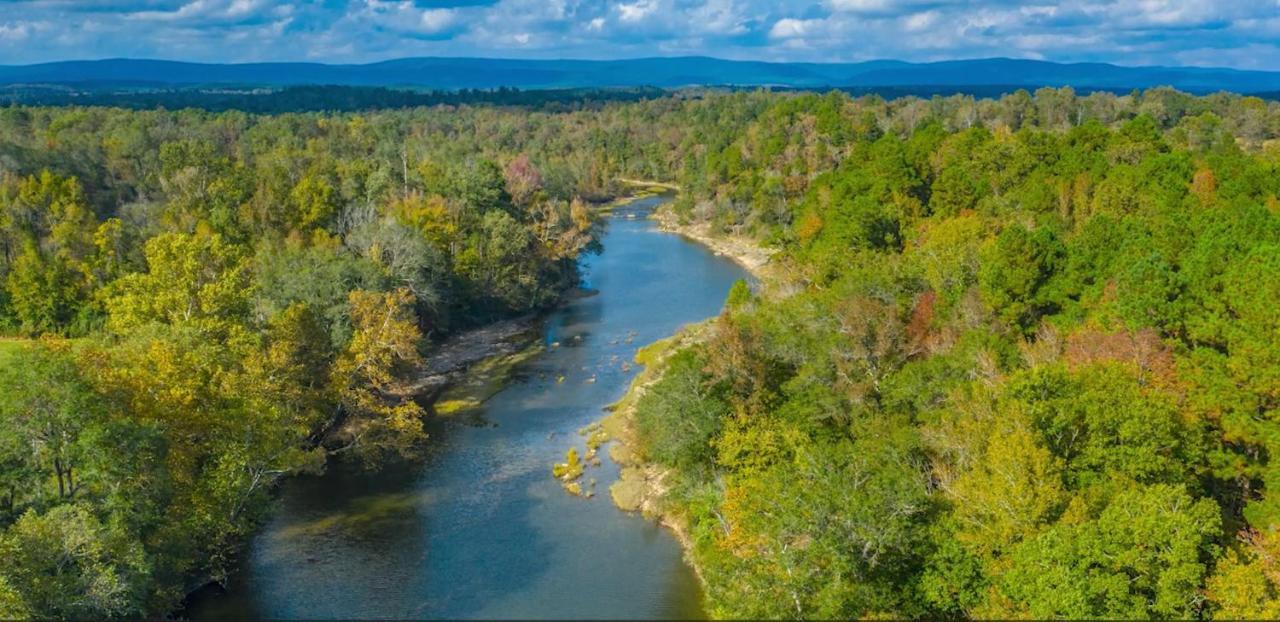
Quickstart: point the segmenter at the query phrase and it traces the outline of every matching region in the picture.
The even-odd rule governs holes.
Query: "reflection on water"
[[[246,563],[228,595],[199,604],[193,613],[198,618],[685,618],[702,616],[697,585],[674,539],[649,521],[617,512],[608,500],[607,487],[618,475],[609,460],[583,477],[599,480],[593,500],[568,496],[549,473],[570,444],[583,444],[575,431],[602,416],[601,409],[620,397],[636,370],[628,367],[637,347],[673,333],[680,325],[716,314],[733,280],[746,276],[736,265],[678,237],[656,231],[648,220],[627,218],[628,213],[644,213],[661,199],[654,197],[619,211],[611,218],[603,255],[584,258],[585,287],[598,293],[578,299],[549,317],[545,329],[546,352],[520,365],[511,384],[484,404],[484,427],[449,420],[431,422],[430,450],[420,465],[392,465],[372,473],[336,464],[323,475],[296,478],[285,485],[276,516],[252,542]]]

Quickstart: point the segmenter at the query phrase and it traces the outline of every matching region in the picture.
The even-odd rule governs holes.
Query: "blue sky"
[[[226,62],[273,60],[337,62],[364,62],[408,56],[476,56],[538,58],[606,58],[683,55],[783,61],[852,61],[887,58],[919,61],[999,56],[1067,61],[1101,61],[1127,65],[1197,65],[1280,70],[1280,0],[1081,0],[1076,2],[937,0],[331,0],[292,3],[263,0],[141,0],[121,3],[92,0],[0,0],[0,64],[21,64],[66,59],[137,57]]]

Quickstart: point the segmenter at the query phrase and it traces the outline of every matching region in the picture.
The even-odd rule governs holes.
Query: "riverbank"
[[[422,367],[411,374],[411,378],[395,391],[398,397],[415,399],[435,414],[449,414],[470,407],[477,406],[500,389],[507,371],[517,363],[536,354],[541,348],[536,339],[540,314],[527,314],[459,333],[447,339],[429,352]]]
[[[762,247],[756,241],[744,236],[727,235],[712,232],[710,223],[694,223],[682,224],[677,216],[672,212],[669,203],[652,212],[651,218],[656,221],[661,231],[679,234],[710,249],[718,255],[730,258],[748,271],[755,277],[762,280],[776,250]],[[658,191],[677,193],[682,189],[675,183],[624,178],[617,178],[619,182],[645,189],[639,194],[615,200],[616,205],[610,204],[611,209],[654,194]]]
[[[662,188],[666,190],[679,192],[680,186],[674,183],[651,180],[643,180],[618,177],[616,181],[629,185],[634,186],[655,187]]]
[[[653,215],[662,231],[679,234],[696,242],[710,249],[718,255],[728,257],[740,265],[758,279],[764,280],[771,265],[771,260],[776,251],[762,247],[748,237],[712,233],[710,223],[681,224],[676,216],[668,210],[662,210]]]
[[[700,579],[702,574],[689,556],[691,543],[684,517],[664,504],[664,498],[669,489],[667,481],[672,474],[671,470],[645,461],[638,451],[639,439],[635,416],[639,401],[652,385],[663,377],[667,362],[672,355],[688,347],[704,342],[712,334],[714,318],[684,326],[671,336],[638,349],[634,361],[644,368],[633,380],[623,398],[606,408],[611,413],[599,422],[611,442],[608,455],[620,468],[619,479],[610,486],[610,496],[616,508],[628,512],[638,512],[645,517],[656,521],[671,531],[684,549],[686,560]]]
[[[634,361],[643,370],[633,378],[623,398],[606,408],[610,413],[599,422],[609,441],[609,457],[620,468],[619,477],[609,488],[611,501],[621,511],[639,514],[669,530],[682,547],[686,563],[700,582],[704,581],[701,569],[694,558],[687,520],[683,512],[665,502],[675,471],[644,460],[639,451],[639,438],[635,418],[639,401],[651,386],[664,377],[669,357],[687,348],[704,342],[713,336],[715,317],[681,327],[675,334],[637,349]],[[762,247],[755,240],[742,236],[725,235],[713,232],[710,223],[682,223],[667,203],[651,215],[659,230],[679,235],[733,261],[748,272],[762,285],[775,285],[782,280],[772,260],[777,251]],[[667,184],[668,190],[679,191],[678,185]],[[653,185],[653,182],[634,181],[629,183]]]
[[[626,195],[612,199],[599,205],[595,209],[600,215],[609,215],[619,209],[624,208],[644,199],[665,195],[672,195],[675,191],[669,186],[657,182],[649,184],[636,184],[633,191]]]

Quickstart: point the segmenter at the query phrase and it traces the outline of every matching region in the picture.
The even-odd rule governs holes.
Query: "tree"
[[[1191,485],[1204,470],[1205,450],[1198,425],[1182,416],[1169,395],[1140,387],[1133,370],[1113,364],[1085,367],[1071,375],[1057,365],[1028,371],[1011,379],[1010,394],[1024,401],[1034,424],[1053,453],[1065,461],[1065,476],[1072,487],[1125,485],[1129,482],[1183,484]]]
[[[148,241],[146,245],[147,272],[126,275],[113,284],[107,303],[108,325],[114,332],[123,333],[152,322],[174,325],[188,324],[223,334],[246,321],[249,313],[252,285],[248,262],[235,247],[223,241],[220,235],[163,234]]]
[[[856,296],[837,302],[832,312],[837,337],[831,351],[836,377],[836,387],[846,393],[851,402],[857,404],[878,400],[884,378],[898,368],[905,358],[904,327],[897,310],[894,306],[867,296]]]
[[[730,557],[709,560],[712,612],[723,617],[779,618],[817,618],[864,617],[874,613],[912,612],[910,600],[897,586],[908,580],[921,535],[920,525],[927,505],[923,480],[914,457],[915,435],[898,421],[867,422],[859,440],[828,445],[809,442],[796,444],[796,459],[729,482],[724,493],[723,524],[715,545]]]
[[[290,191],[289,197],[293,213],[291,226],[302,231],[317,227],[325,227],[338,210],[338,196],[329,179],[320,171],[313,170],[304,175]]]
[[[1218,507],[1211,499],[1194,499],[1180,486],[1156,485],[1123,491],[1108,504],[1097,519],[1079,523],[1063,522],[1021,545],[1012,555],[1012,566],[1000,581],[1001,590],[1014,604],[1014,612],[1024,612],[1036,618],[1195,618],[1200,608],[1200,586],[1207,573],[1207,562],[1215,553],[1214,540],[1220,535],[1221,521]]]
[[[957,216],[975,208],[978,202],[985,194],[984,186],[973,172],[958,166],[944,167],[932,185],[929,204],[931,213],[945,217]]]
[[[143,549],[138,542],[117,527],[100,522],[86,506],[78,504],[57,506],[42,515],[28,510],[0,539],[0,585],[8,585],[9,599],[21,601],[15,608],[37,618],[71,619],[137,617],[145,611],[145,588],[149,570]]]
[[[1029,231],[1023,226],[1016,224],[1006,228],[982,249],[982,265],[979,272],[979,282],[983,298],[1002,320],[1023,330],[1029,330],[1035,326],[1041,315],[1053,309],[1053,301],[1044,295],[1042,289],[1058,269],[1064,251],[1053,230],[1043,227]]]
[[[351,337],[352,329],[349,311],[349,292],[356,289],[378,291],[386,288],[388,277],[383,268],[374,261],[328,245],[265,247],[253,257],[253,272],[257,286],[254,290],[253,311],[261,317],[274,317],[296,304],[304,304],[309,312],[323,319],[332,350],[336,352],[345,346]]]
[[[542,178],[540,173],[533,165],[527,155],[522,153],[508,163],[503,172],[506,190],[515,205],[526,208],[530,205],[535,195],[542,188]]]
[[[530,261],[537,249],[531,232],[503,211],[490,211],[485,214],[479,228],[469,239],[465,250],[458,256],[456,268],[472,285],[480,300],[491,299],[499,308],[514,311],[526,311],[548,304],[555,294],[555,288],[543,283],[538,274],[536,262]]]
[[[1066,496],[1062,480],[1062,461],[1039,444],[1024,408],[1015,403],[1004,406],[987,425],[989,430],[984,449],[953,481],[943,480],[943,488],[952,502],[959,530],[954,536],[974,550],[993,556],[1008,552],[1017,543],[1032,535],[1058,515],[1065,505]]]
[[[73,321],[91,313],[89,301],[92,288],[97,285],[95,234],[98,223],[87,206],[79,182],[74,178],[58,176],[46,170],[38,176],[27,177],[16,183],[6,179],[0,187],[0,259],[7,259],[9,266],[0,265],[0,275],[6,275],[4,286],[8,300],[7,305],[20,324],[22,332],[32,335],[48,332],[63,332],[72,327]],[[83,320],[76,329],[82,332],[86,329]]]
[[[14,261],[7,278],[8,306],[20,324],[21,332],[31,335],[57,331],[69,323],[78,302],[76,288],[70,274],[59,263],[46,260],[39,251],[35,243],[29,240]]]
[[[38,504],[60,502],[75,497],[83,485],[84,476],[80,469],[84,451],[81,439],[89,427],[101,425],[103,415],[100,398],[82,380],[73,361],[60,345],[51,350],[42,345],[21,349],[0,371],[0,419],[6,423],[0,430],[0,446],[6,454],[0,457],[14,470],[5,473],[9,511],[13,511],[16,498]]]
[[[331,382],[341,406],[350,419],[343,427],[341,434],[347,441],[347,447],[358,448],[369,454],[388,452],[409,454],[424,437],[422,423],[423,411],[413,400],[396,397],[397,372],[420,364],[418,345],[421,338],[411,306],[412,296],[406,288],[385,293],[354,291],[350,294],[351,315],[354,331],[350,343],[333,366]]]
[[[1213,575],[1207,580],[1206,590],[1208,598],[1214,607],[1213,614],[1216,619],[1274,619],[1280,617],[1280,539],[1277,531],[1273,529],[1265,532],[1247,531],[1242,534],[1239,550],[1232,551],[1219,561]]]
[[[636,421],[646,456],[649,460],[690,471],[710,467],[714,453],[711,441],[718,433],[722,420],[728,413],[728,406],[718,394],[703,371],[704,362],[691,351],[685,350],[670,356],[661,379],[645,392],[636,406]]]
[[[511,196],[507,192],[502,169],[495,163],[489,160],[480,160],[463,166],[455,170],[449,182],[451,196],[459,200],[469,209],[480,215],[496,210],[512,210]]]

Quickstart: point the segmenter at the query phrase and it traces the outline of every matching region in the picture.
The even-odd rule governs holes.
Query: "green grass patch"
[[[0,338],[0,366],[6,365],[10,364],[27,345],[31,341],[17,338]]]

